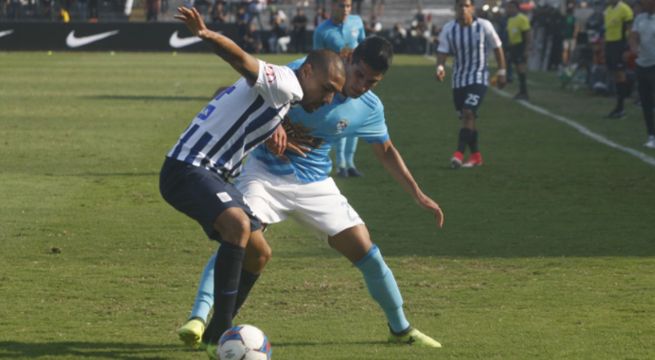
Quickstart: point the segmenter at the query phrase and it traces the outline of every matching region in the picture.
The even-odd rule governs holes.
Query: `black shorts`
[[[523,43],[515,45],[511,45],[508,47],[509,59],[511,63],[516,65],[526,63],[526,59],[524,55],[525,53],[525,47]]]
[[[625,41],[615,41],[611,42],[605,42],[605,57],[606,65],[608,70],[613,71],[621,70],[625,69],[625,63],[623,59],[623,55],[627,48]]]
[[[458,88],[453,89],[453,97],[455,108],[461,117],[462,110],[467,109],[471,110],[477,117],[477,110],[481,104],[484,98],[487,88],[487,86],[480,84],[474,84]]]
[[[164,199],[176,209],[197,221],[210,239],[221,241],[220,235],[213,226],[217,217],[226,209],[236,207],[240,208],[250,217],[251,232],[261,228],[261,222],[255,216],[244,200],[244,196],[235,186],[228,182],[219,175],[203,168],[170,158],[166,158],[160,173],[160,192]]]

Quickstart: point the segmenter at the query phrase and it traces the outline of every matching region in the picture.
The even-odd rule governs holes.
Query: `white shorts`
[[[265,224],[274,224],[285,220],[291,217],[319,232],[331,236],[335,235],[353,226],[364,224],[360,217],[340,192],[332,178],[305,184],[298,181],[294,175],[282,176],[273,175],[263,168],[263,163],[251,157],[245,165],[242,173],[238,178],[237,187],[244,195],[246,202],[258,218]]]

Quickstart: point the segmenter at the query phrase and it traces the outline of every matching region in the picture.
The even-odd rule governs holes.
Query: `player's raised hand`
[[[421,192],[416,199],[420,206],[434,213],[439,228],[442,228],[444,223],[444,214],[442,210],[436,202],[426,195]]]
[[[208,30],[201,15],[199,13],[195,8],[177,7],[178,13],[174,17],[179,20],[183,21],[187,27],[194,36],[198,36],[202,38],[203,36]]]
[[[437,80],[441,82],[442,81],[444,80],[446,74],[445,69],[443,65],[438,65],[436,68],[435,76]]]

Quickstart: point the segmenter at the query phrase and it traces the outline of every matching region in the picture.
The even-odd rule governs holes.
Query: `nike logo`
[[[73,29],[68,35],[66,39],[66,43],[68,47],[73,48],[81,47],[117,34],[119,30],[110,31],[94,35],[78,37],[75,36],[75,32]]]
[[[175,31],[171,36],[169,40],[169,45],[174,48],[180,48],[188,46],[198,42],[202,41],[199,37],[195,36],[191,37],[181,38],[178,35],[178,31]]]
[[[15,31],[13,30],[7,30],[5,31],[1,31],[0,34],[0,38],[6,36],[7,36],[13,33]]]

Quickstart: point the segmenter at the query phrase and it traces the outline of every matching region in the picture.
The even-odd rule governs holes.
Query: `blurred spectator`
[[[376,16],[377,18],[381,18],[383,15],[384,10],[385,0],[371,0],[372,2],[372,15]]]
[[[507,25],[507,35],[508,41],[507,45],[509,56],[508,63],[513,64],[517,73],[519,80],[519,91],[514,97],[514,99],[521,100],[528,100],[527,83],[527,63],[531,39],[531,29],[530,22],[526,15],[519,12],[519,5],[517,0],[512,0],[507,3],[506,8],[508,18]]]
[[[19,19],[21,11],[21,4],[20,0],[5,0],[8,2],[7,5],[7,17],[10,19],[14,20]]]
[[[638,86],[643,116],[645,121],[648,138],[644,146],[655,150],[655,129],[654,110],[655,104],[653,96],[655,95],[655,0],[641,0],[642,12],[635,19],[630,36],[630,45],[631,53],[636,55],[637,74]]]
[[[264,28],[261,18],[261,14],[266,10],[267,6],[267,0],[251,0],[248,5],[247,13],[248,15],[247,23],[250,25],[255,18],[257,20],[258,28],[261,32]]]
[[[215,24],[224,24],[228,22],[228,18],[226,13],[225,2],[222,0],[216,0],[212,6],[210,14],[211,18],[211,22]]]
[[[268,43],[268,48],[270,52],[279,53],[287,53],[288,45],[290,41],[290,37],[287,32],[286,25],[282,18],[279,14],[275,14],[272,19],[271,30],[269,34]]]
[[[322,7],[318,7],[314,17],[314,28],[315,28],[326,20],[328,19],[328,15],[324,6],[320,6]]]
[[[87,0],[90,2],[88,3],[89,9],[89,22],[94,23],[98,22],[98,0]]]
[[[361,9],[363,1],[364,0],[352,0],[352,12],[361,16]],[[367,33],[368,35],[368,32]]]
[[[406,48],[407,36],[407,32],[405,28],[399,23],[395,23],[390,33],[390,41],[392,44],[394,49],[394,53],[401,53],[405,52]]]
[[[292,23],[291,43],[292,51],[302,53],[306,53],[307,35],[307,28],[308,18],[304,13],[304,9],[299,6],[296,10],[296,15],[292,18],[291,25]]]
[[[146,11],[146,21],[157,21],[158,19],[158,15],[160,10],[161,0],[147,0],[145,1]]]
[[[86,0],[78,0],[76,1],[77,15],[79,20],[82,21],[86,21],[88,16],[88,1]]]
[[[377,35],[382,31],[383,27],[382,23],[378,21],[376,17],[373,15],[371,15],[370,21],[364,22],[365,32],[367,36],[376,35]]]
[[[626,32],[633,20],[633,13],[630,7],[622,1],[618,0],[608,0],[606,8],[604,12],[604,19],[605,31],[604,35],[605,45],[605,60],[608,70],[612,72],[614,79],[616,88],[617,102],[615,108],[606,116],[609,118],[620,118],[625,116],[624,107],[624,99],[628,96],[629,88],[625,71],[625,63],[623,59],[624,53],[627,49]]]
[[[571,55],[574,50],[576,44],[577,32],[578,34],[577,20],[574,14],[575,3],[569,2],[566,9],[566,15],[563,28],[562,26],[562,35],[563,39],[562,46],[562,64],[567,67],[570,63],[570,59]]]
[[[244,50],[249,53],[257,53],[261,52],[262,46],[261,40],[258,32],[255,27],[256,26],[252,23],[248,25],[242,41]]]

